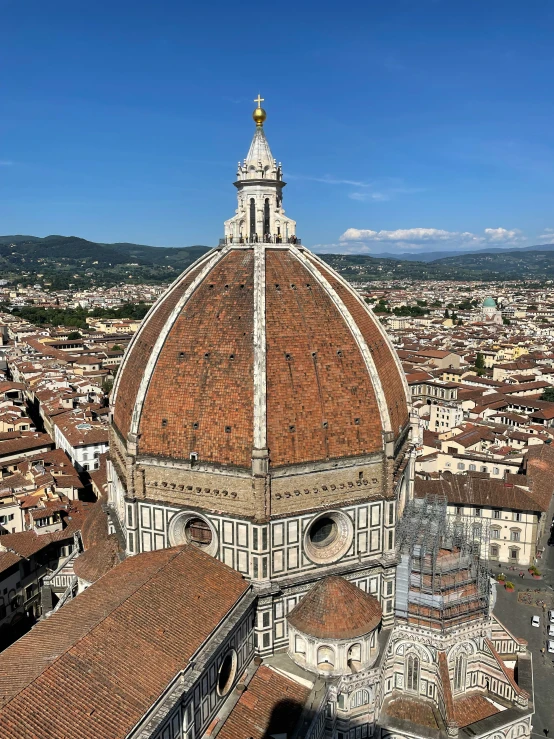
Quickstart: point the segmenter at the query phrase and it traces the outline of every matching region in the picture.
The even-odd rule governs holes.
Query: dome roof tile
[[[300,601],[287,617],[289,623],[300,632],[321,639],[347,639],[359,637],[369,633],[379,625],[382,615],[381,606],[375,597],[363,591],[352,583],[339,576],[328,576],[317,582]]]
[[[138,454],[183,459],[196,452],[199,461],[249,469],[255,444],[256,412],[263,428],[272,467],[371,454],[383,451],[383,430],[396,436],[408,421],[406,394],[400,365],[379,323],[348,284],[311,254],[295,247],[225,247],[211,252],[181,276],[147,315],[123,362],[114,391],[114,424],[124,439],[134,433],[138,438]],[[263,285],[256,287],[256,248],[263,249]]]

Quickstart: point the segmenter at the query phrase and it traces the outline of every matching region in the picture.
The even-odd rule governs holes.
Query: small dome
[[[300,632],[321,639],[332,639],[337,640],[355,638],[369,633],[379,625],[382,615],[382,610],[377,598],[364,592],[356,586],[340,576],[328,576],[317,582],[295,607],[288,616],[289,623]]]
[[[495,308],[497,307],[496,303],[494,299],[490,297],[487,297],[483,302],[483,307]]]

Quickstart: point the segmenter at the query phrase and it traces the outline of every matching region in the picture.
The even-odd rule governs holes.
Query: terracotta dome
[[[356,586],[340,576],[328,576],[317,582],[295,607],[287,617],[289,624],[302,633],[320,639],[340,640],[360,637],[372,631],[379,625],[382,615],[382,610],[378,600],[373,596],[364,592]]]
[[[200,462],[244,468],[251,468],[254,449],[267,449],[271,467],[363,455],[385,450],[385,442],[394,442],[408,423],[407,394],[402,368],[382,327],[353,288],[314,254],[295,244],[279,245],[252,244],[248,245],[224,245],[207,253],[177,279],[151,310],[127,351],[114,391],[113,422],[123,441],[136,441],[136,453],[140,455],[188,460],[193,453]]]

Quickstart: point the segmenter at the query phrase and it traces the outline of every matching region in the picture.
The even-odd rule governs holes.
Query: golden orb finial
[[[258,104],[256,108],[253,113],[253,118],[255,122],[257,127],[262,127],[266,117],[266,111],[261,107],[261,103],[265,100],[258,94],[258,98],[253,101]]]

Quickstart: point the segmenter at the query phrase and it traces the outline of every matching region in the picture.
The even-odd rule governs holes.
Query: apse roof
[[[300,601],[287,617],[290,624],[300,632],[321,639],[335,639],[340,640],[358,637],[369,633],[379,625],[382,615],[381,606],[375,597],[363,591],[352,583],[339,576],[328,576],[317,582]]]

